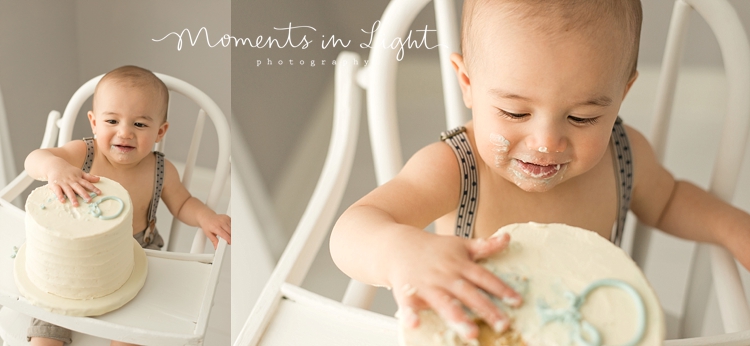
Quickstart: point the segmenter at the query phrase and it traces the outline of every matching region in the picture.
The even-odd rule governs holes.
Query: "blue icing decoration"
[[[46,210],[46,206],[43,204],[41,204],[40,207],[40,209],[44,210],[45,208]]]
[[[527,277],[519,275],[515,273],[511,273],[501,272],[496,267],[492,266],[485,267],[496,276],[499,278],[507,285],[522,296],[525,296],[528,291],[529,282]],[[502,308],[508,305],[497,297],[493,295],[488,294],[495,305]]]
[[[543,325],[555,321],[566,324],[571,325],[571,338],[577,345],[592,346],[601,346],[601,337],[593,325],[583,320],[579,310],[585,301],[585,298],[596,288],[608,286],[620,289],[628,293],[636,306],[638,322],[637,330],[635,336],[628,342],[623,345],[628,346],[634,346],[642,339],[645,333],[646,323],[646,317],[645,306],[641,297],[633,287],[623,281],[614,279],[603,279],[591,283],[577,296],[572,292],[569,291],[564,293],[565,298],[571,303],[567,308],[552,310],[544,300],[537,301],[537,310]]]
[[[124,208],[124,203],[119,197],[113,196],[106,196],[101,198],[97,201],[93,201],[89,205],[89,211],[94,217],[98,217],[99,219],[106,220],[113,219],[119,216],[122,212]],[[107,200],[112,200],[116,201],[120,203],[120,207],[118,211],[113,215],[104,216],[99,208],[99,204]]]
[[[495,273],[500,279],[508,285],[516,292],[524,296],[528,290],[528,280],[526,277],[522,277],[517,274],[513,273]]]

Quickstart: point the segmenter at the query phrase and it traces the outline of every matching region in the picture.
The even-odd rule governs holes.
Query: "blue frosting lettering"
[[[595,327],[583,319],[579,310],[588,295],[597,288],[607,286],[617,288],[627,292],[634,302],[637,312],[637,329],[634,337],[623,345],[632,346],[638,344],[645,334],[646,324],[646,317],[645,306],[641,297],[637,291],[630,285],[620,280],[612,279],[602,279],[589,284],[578,296],[569,291],[564,293],[565,297],[571,304],[566,308],[556,310],[549,307],[545,301],[541,300],[537,302],[537,310],[543,325],[555,321],[566,324],[571,325],[571,338],[577,345],[592,346],[600,346],[602,342],[601,337],[598,331]]]
[[[124,208],[124,203],[119,197],[113,196],[105,196],[96,201],[92,201],[89,205],[89,211],[93,216],[103,220],[108,220],[113,219],[119,216],[122,212]],[[99,208],[99,204],[107,200],[113,200],[119,202],[120,206],[118,210],[115,214],[111,215],[106,215],[108,216],[102,215],[101,209]]]

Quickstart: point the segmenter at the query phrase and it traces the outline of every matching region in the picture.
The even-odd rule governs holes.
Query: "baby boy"
[[[167,121],[168,91],[163,82],[150,71],[134,66],[123,66],[107,73],[97,85],[88,117],[93,133],[93,138],[71,141],[62,147],[36,150],[29,154],[25,162],[25,167],[30,176],[38,180],[46,181],[61,203],[71,203],[75,206],[79,204],[77,196],[81,196],[85,201],[91,201],[90,192],[101,193],[92,183],[99,182],[99,175],[112,179],[121,184],[129,192],[133,205],[133,237],[145,248],[159,250],[164,243],[156,228],[155,212],[161,197],[171,214],[187,225],[200,227],[216,247],[220,236],[230,243],[231,223],[229,216],[216,213],[190,194],[181,183],[178,171],[173,164],[153,148],[164,136],[169,126]],[[35,319],[27,334],[32,345],[62,345],[70,342],[70,331]],[[124,345],[113,340],[112,345]]]

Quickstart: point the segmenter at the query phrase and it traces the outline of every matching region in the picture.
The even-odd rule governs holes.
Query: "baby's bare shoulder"
[[[424,147],[418,151],[410,158],[405,167],[412,166],[424,168],[433,168],[436,166],[442,166],[458,168],[457,163],[457,159],[453,151],[448,144],[441,141],[432,143]]]
[[[638,130],[628,125],[625,125],[625,129],[628,137],[629,145],[629,149],[632,153],[634,173],[634,177],[636,181],[642,178],[648,179],[649,174],[662,167],[662,166],[659,162],[651,145],[647,138]]]
[[[182,186],[181,180],[180,173],[174,164],[165,157],[163,161],[164,161],[164,185],[165,189],[172,186],[178,185]]]
[[[82,140],[74,140],[67,143],[60,147],[44,149],[59,157],[63,159],[72,165],[76,167],[81,167],[84,163],[87,150],[85,142]]]
[[[457,160],[450,147],[441,141],[427,145],[411,157],[400,172],[391,180],[372,191],[357,202],[354,206],[371,206],[387,212],[395,220],[400,223],[424,227],[431,222],[454,209],[458,200],[460,187],[459,170]]]
[[[658,160],[650,144],[643,134],[631,127],[626,125],[626,130],[630,144],[633,158],[634,180],[633,190],[631,202],[631,208],[641,221],[652,226],[656,224],[671,195],[674,184],[674,178],[663,166]]]

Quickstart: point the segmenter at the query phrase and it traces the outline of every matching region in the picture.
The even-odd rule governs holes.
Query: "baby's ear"
[[[628,93],[634,83],[639,75],[638,71],[636,70],[630,78],[626,85],[623,97],[623,100]]]
[[[157,135],[156,142],[157,143],[161,141],[165,135],[169,126],[169,124],[167,121],[163,121],[165,122],[159,127]]]
[[[88,119],[89,120],[93,135],[94,134],[95,134],[96,119],[95,116],[92,111],[88,111],[87,113]]]
[[[472,108],[472,103],[471,84],[465,64],[462,55],[455,53],[451,53],[450,60],[455,71],[462,93],[464,103],[467,108]]]

